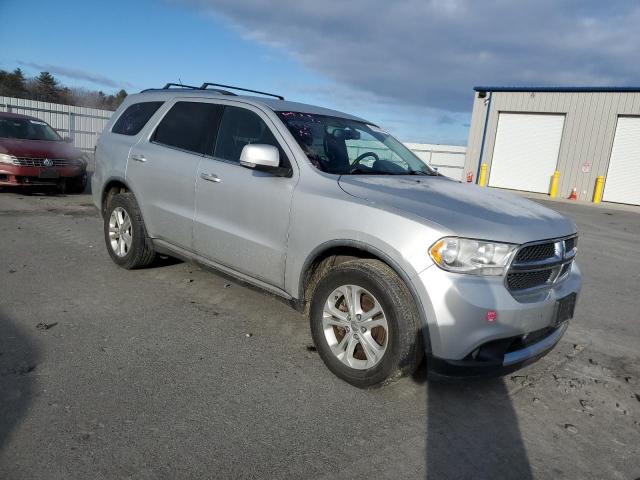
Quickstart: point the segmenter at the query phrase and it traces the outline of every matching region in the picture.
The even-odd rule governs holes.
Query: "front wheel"
[[[155,257],[153,245],[147,234],[140,210],[134,195],[128,192],[115,195],[108,204],[104,218],[104,232],[107,249],[113,261],[120,266],[127,269],[131,269],[143,267],[151,263]]]
[[[87,174],[85,173],[76,177],[70,178],[66,181],[65,190],[70,193],[80,194],[84,192],[86,188],[87,184]]]
[[[318,282],[313,293],[310,311],[311,333],[319,354],[329,369],[340,378],[360,388],[364,388],[383,385],[414,371],[423,357],[423,344],[419,327],[420,323],[415,303],[407,287],[391,268],[377,260],[358,260],[343,263],[332,269]]]

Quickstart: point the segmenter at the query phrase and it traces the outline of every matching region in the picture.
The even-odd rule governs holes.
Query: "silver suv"
[[[454,181],[437,173],[378,125],[345,113],[283,100],[281,96],[249,91],[260,96],[235,95],[237,88],[212,84],[197,87],[168,85],[129,96],[106,127],[96,147],[96,171],[92,178],[93,200],[103,214],[106,245],[113,262],[128,269],[149,265],[157,253],[186,259],[223,272],[283,298],[309,318],[312,336],[321,358],[333,373],[359,388],[381,385],[413,371],[426,354],[428,371],[435,376],[482,376],[510,372],[545,355],[565,333],[581,286],[581,275],[575,260],[577,241],[575,224],[560,214],[517,196]]]

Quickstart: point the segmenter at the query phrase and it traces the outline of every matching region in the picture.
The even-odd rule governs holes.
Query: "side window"
[[[142,102],[140,103],[132,104],[124,111],[115,123],[111,131],[114,133],[132,136],[137,135],[142,129],[153,115],[164,102]]]
[[[160,122],[151,140],[156,143],[197,153],[204,154],[207,150],[207,146],[212,141],[219,124],[221,111],[224,107],[215,104],[183,101],[175,104]]]
[[[239,163],[240,156],[244,146],[250,144],[266,144],[276,146],[280,152],[281,166],[288,166],[289,163],[284,152],[271,131],[265,123],[258,115],[251,111],[243,108],[227,106],[223,113],[214,152],[214,157]]]

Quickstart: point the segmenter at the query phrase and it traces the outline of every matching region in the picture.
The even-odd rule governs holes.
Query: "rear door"
[[[276,146],[280,152],[280,166],[290,166],[291,152],[272,122],[263,112],[252,106],[236,106],[226,105],[223,113],[215,145],[210,155],[205,156],[201,162],[196,183],[196,204],[194,228],[194,244],[196,252],[221,264],[275,286],[282,287],[284,283],[284,270],[291,201],[297,178],[297,171],[294,167],[290,177],[283,177],[242,167],[239,163],[240,153],[246,144],[267,144]]]
[[[121,178],[125,171],[131,147],[137,143],[143,135],[142,131],[147,123],[162,105],[163,101],[148,101],[146,102],[135,102],[127,106],[114,122],[110,129],[105,131],[98,139],[95,152],[95,169],[92,179],[92,192],[95,205],[101,209],[102,195],[102,189],[110,178]]]
[[[215,133],[222,108],[214,104],[191,99],[180,98],[166,106],[166,113],[158,123],[131,150],[128,163],[126,177],[140,204],[147,229],[150,236],[164,240],[186,249],[193,249],[193,222],[195,191],[195,182],[198,166]]]

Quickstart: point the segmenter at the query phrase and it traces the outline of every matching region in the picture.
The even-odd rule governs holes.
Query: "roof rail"
[[[151,91],[155,91],[168,90],[173,88],[171,87],[178,87],[183,89],[194,90],[201,90],[201,87],[189,85],[174,83],[167,83],[161,88],[148,88],[141,91],[141,93]],[[232,92],[220,89],[212,89],[212,91],[215,91],[224,95],[237,95]]]
[[[237,96],[237,94],[229,91],[228,90],[218,89],[210,89],[210,91],[213,91],[222,94],[222,95]],[[198,88],[201,89],[203,88]]]
[[[219,84],[208,82],[201,84],[200,89],[207,89],[208,86],[213,86],[232,89],[235,90],[254,93],[274,97],[284,101],[284,97],[280,95],[249,89],[227,85]],[[232,92],[226,92],[227,95]],[[225,92],[219,90],[216,91]]]
[[[175,83],[166,83],[162,89],[169,89],[172,87],[178,87],[190,89],[198,89],[198,87],[194,86],[181,84]]]
[[[169,89],[173,86],[180,87],[188,89],[200,90],[204,88],[203,87],[199,87],[188,85],[172,83],[168,83],[162,88],[165,89]],[[236,94],[232,92],[226,90],[218,89],[211,89],[211,90],[219,93],[225,95],[229,95],[236,96]]]

